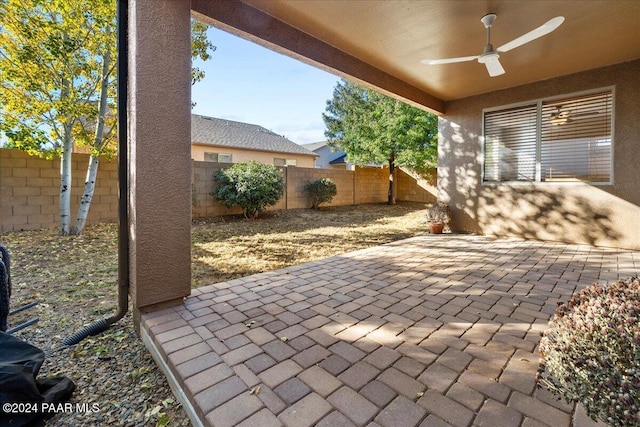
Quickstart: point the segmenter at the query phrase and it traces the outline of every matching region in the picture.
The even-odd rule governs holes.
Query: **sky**
[[[217,48],[213,53],[211,59],[205,62],[195,60],[194,65],[205,71],[205,78],[192,87],[192,101],[196,103],[193,113],[202,115],[260,125],[299,144],[306,144],[325,140],[324,133],[325,127],[321,116],[325,110],[327,100],[331,99],[338,77],[210,26],[207,37]]]

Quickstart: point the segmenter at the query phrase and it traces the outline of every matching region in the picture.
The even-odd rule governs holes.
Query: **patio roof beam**
[[[421,108],[437,114],[444,114],[445,105],[444,101],[355,57],[348,54],[261,11],[238,0],[221,1],[191,0],[191,6],[193,17],[238,36],[252,41],[268,48],[342,77],[352,80]]]

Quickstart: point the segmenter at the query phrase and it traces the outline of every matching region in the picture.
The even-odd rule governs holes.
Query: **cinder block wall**
[[[329,178],[336,184],[337,192],[330,204],[323,204],[322,206],[354,205],[354,178],[358,171],[354,172],[345,170],[327,169],[287,168],[287,178],[288,182],[287,191],[287,206],[289,209],[302,208],[309,208],[311,205],[309,197],[304,191],[304,185],[310,182],[323,178]]]
[[[59,226],[59,204],[60,160],[47,160],[31,156],[22,151],[9,149],[0,149],[0,232]],[[87,222],[92,224],[117,221],[117,161],[102,159],[99,168],[96,188]],[[88,154],[74,154],[72,161],[72,218],[75,218],[79,201],[83,190],[89,158]]]
[[[437,179],[437,169],[430,170],[431,175],[430,179],[426,179],[405,170],[399,168],[397,175],[397,200],[430,203],[434,203],[437,199],[437,189],[436,185]]]
[[[381,203],[387,200],[388,179],[387,170],[378,168],[357,168],[353,171],[330,169],[320,169],[288,167],[281,169],[287,185],[285,196],[274,206],[269,210],[306,208],[310,207],[310,200],[303,190],[305,184],[320,178],[330,178],[336,183],[337,194],[329,205],[335,206],[365,203]],[[211,193],[215,188],[214,175],[217,171],[230,165],[211,162],[193,161],[193,172],[192,215],[197,218],[202,217],[242,213],[239,208],[227,208],[220,203],[216,202]]]
[[[59,160],[46,160],[31,156],[19,150],[0,149],[0,232],[59,226]],[[335,206],[386,202],[388,189],[388,169],[364,167],[353,171],[333,169],[320,169],[291,167],[282,168],[287,187],[285,195],[271,210],[310,208],[310,200],[303,190],[305,184],[320,178],[329,178],[336,183],[337,193],[330,205]],[[217,202],[211,194],[215,187],[213,176],[219,170],[230,165],[212,162],[192,161],[192,216],[198,218],[242,213],[239,207],[229,208]],[[102,159],[99,168],[97,183],[87,223],[117,222],[118,190],[116,160]],[[397,200],[404,201],[433,202],[436,198],[431,194],[429,185],[396,168]],[[73,162],[72,215],[75,215],[83,189],[89,155],[74,153]]]
[[[388,168],[356,168],[355,177],[355,189],[354,204],[379,203],[388,201],[389,177]]]

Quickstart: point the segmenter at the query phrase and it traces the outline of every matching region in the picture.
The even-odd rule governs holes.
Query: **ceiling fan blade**
[[[586,117],[584,118],[597,116],[601,114],[601,112],[597,110],[591,110],[593,111],[574,112],[570,112],[571,116],[576,117]]]
[[[443,59],[427,59],[419,61],[423,64],[429,65],[433,65],[453,63],[469,61],[474,60],[478,58],[478,56],[466,56],[468,57],[463,57]]]
[[[504,69],[500,63],[497,57],[495,59],[491,59],[485,62],[484,63],[490,76],[493,77],[505,74],[505,70]]]
[[[559,16],[549,20],[544,24],[537,28],[517,38],[516,39],[501,46],[496,50],[499,52],[506,52],[539,38],[555,30],[564,22],[565,18],[561,16]]]

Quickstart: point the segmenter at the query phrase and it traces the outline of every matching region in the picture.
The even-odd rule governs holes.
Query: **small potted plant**
[[[427,216],[427,221],[428,219],[431,234],[441,234],[445,226],[449,223],[451,218],[449,206],[446,202],[438,201],[428,209]]]

